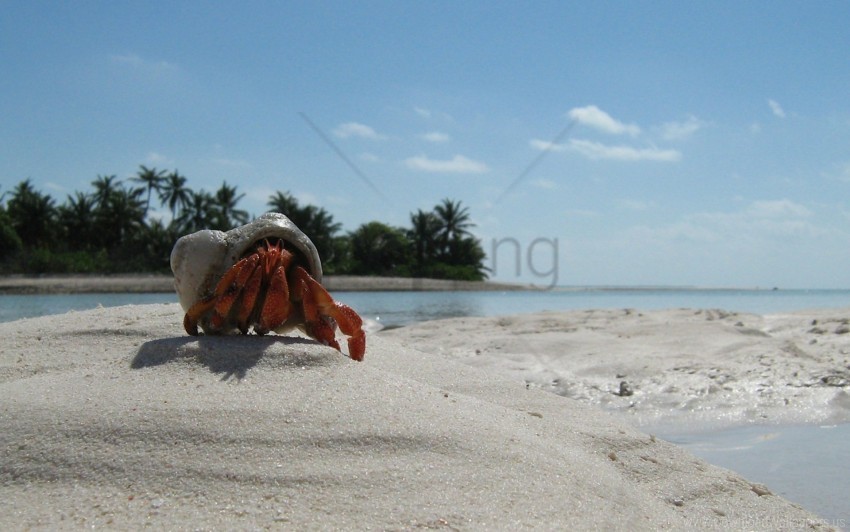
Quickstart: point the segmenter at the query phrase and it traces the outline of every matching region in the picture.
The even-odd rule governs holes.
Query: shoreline
[[[0,294],[67,294],[90,293],[174,293],[174,280],[172,275],[158,274],[131,274],[99,275],[69,274],[36,276],[18,275],[0,276]],[[328,275],[324,277],[323,284],[329,291],[336,292],[359,291],[507,291],[540,290],[534,286],[488,281],[461,281],[421,278]]]

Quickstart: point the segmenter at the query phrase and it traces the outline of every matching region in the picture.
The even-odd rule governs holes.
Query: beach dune
[[[107,308],[0,324],[0,448],[0,525],[4,529],[107,527],[111,528],[230,529],[265,528],[320,529],[556,529],[581,528],[676,529],[695,528],[774,529],[782,527],[821,528],[819,518],[734,473],[707,464],[675,446],[628,427],[601,410],[419,349],[380,334],[369,334],[365,362],[354,362],[332,349],[300,337],[187,337],[178,304]]]

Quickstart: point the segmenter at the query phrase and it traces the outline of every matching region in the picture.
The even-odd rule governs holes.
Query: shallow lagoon
[[[597,308],[631,308],[647,310],[673,308],[714,308],[732,311],[766,314],[817,308],[850,308],[850,290],[768,290],[662,289],[562,289],[531,291],[415,292],[388,292],[372,291],[335,293],[335,297],[356,309],[363,317],[375,319],[387,327],[402,326],[413,322],[462,316],[483,316],[504,315],[551,310],[573,310]],[[0,295],[0,321],[12,321],[18,319],[94,308],[132,304],[171,303],[177,301],[176,295],[168,293],[135,294],[131,293],[84,294]]]

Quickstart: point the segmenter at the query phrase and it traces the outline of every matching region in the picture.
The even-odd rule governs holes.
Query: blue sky
[[[685,285],[754,287],[850,287],[850,5],[846,2],[296,2],[59,2],[4,1],[0,37],[0,194],[26,178],[61,202],[73,191],[88,191],[97,174],[131,177],[141,164],[181,172],[192,189],[216,190],[225,179],[247,195],[239,206],[259,215],[270,195],[279,190],[328,209],[347,231],[374,219],[405,227],[413,210],[429,209],[448,196],[468,206],[497,280],[574,285]],[[313,123],[360,172],[354,172],[309,124]]]

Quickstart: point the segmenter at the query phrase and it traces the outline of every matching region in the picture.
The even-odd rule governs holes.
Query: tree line
[[[96,177],[89,192],[73,192],[59,205],[50,195],[35,189],[29,179],[20,182],[12,190],[0,191],[0,274],[168,272],[170,252],[177,238],[201,229],[228,230],[252,220],[253,216],[237,206],[245,195],[225,181],[213,192],[188,188],[186,178],[177,171],[158,170],[141,165],[136,175],[124,181],[113,175]],[[430,211],[418,210],[410,215],[410,227],[395,227],[379,221],[368,222],[347,233],[325,208],[301,203],[288,192],[278,191],[268,199],[269,210],[287,215],[316,244],[326,274],[381,275],[471,280],[485,280],[487,270],[483,264],[485,255],[479,241],[469,232],[473,226],[468,209],[459,201],[445,199]],[[170,222],[151,216],[153,201],[171,213]]]

